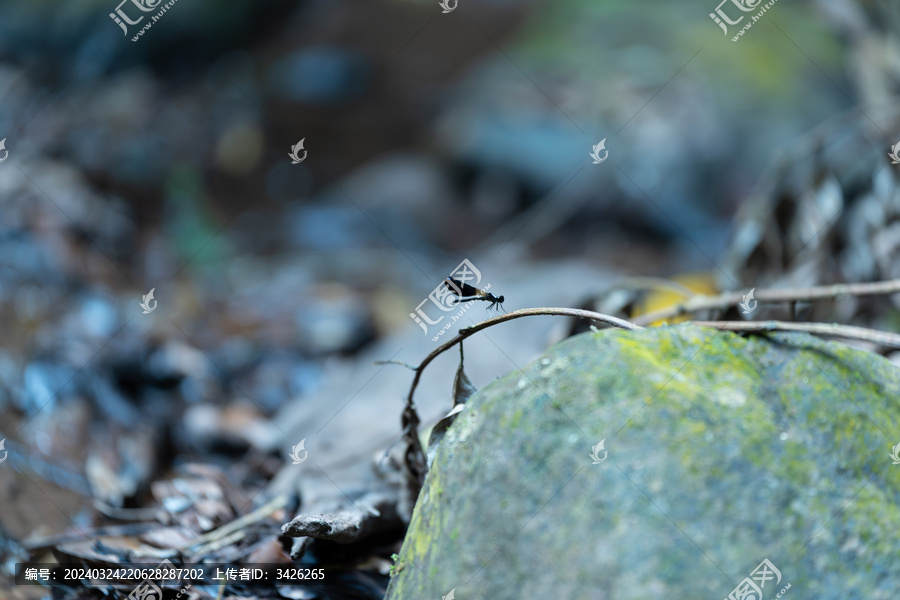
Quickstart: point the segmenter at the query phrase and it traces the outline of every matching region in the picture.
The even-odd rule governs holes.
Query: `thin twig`
[[[900,293],[900,279],[868,283],[844,284],[788,289],[754,289],[754,299],[761,303],[785,302],[834,298],[845,296],[867,296]],[[727,292],[716,296],[711,296],[699,294],[691,297],[682,303],[641,315],[633,321],[638,325],[645,325],[679,316],[711,309],[724,309],[741,303],[745,294],[741,292]]]
[[[417,368],[403,361],[395,360],[383,360],[381,361],[375,361],[374,364],[377,365],[385,365],[392,364],[402,366],[407,368],[411,370],[415,370]]]
[[[282,494],[273,498],[268,502],[253,511],[230,522],[215,530],[206,533],[180,547],[181,552],[192,548],[194,554],[201,554],[210,547],[215,549],[217,541],[234,534],[246,527],[264,520],[288,504],[288,495]],[[204,544],[205,547],[196,548]]]
[[[629,321],[601,313],[581,309],[563,308],[553,308],[536,308],[522,309],[494,317],[486,320],[473,326],[461,329],[457,335],[446,342],[433,351],[414,369],[416,373],[407,400],[408,404],[412,404],[414,393],[422,373],[427,365],[444,352],[463,340],[484,329],[503,322],[529,316],[537,316],[548,315],[577,317],[597,321],[627,330],[635,330],[643,328]]]
[[[900,348],[900,334],[853,326],[822,323],[800,323],[776,321],[691,321],[695,325],[736,332],[773,332],[777,331],[796,332],[802,332],[829,337],[835,337],[869,342],[886,347]]]
[[[419,418],[414,404],[413,397],[425,367],[441,354],[479,331],[500,323],[524,317],[548,315],[555,316],[567,316],[588,319],[628,330],[635,330],[643,328],[626,320],[592,311],[568,308],[530,308],[518,310],[491,318],[468,328],[461,329],[458,334],[431,352],[418,366],[413,369],[415,373],[402,416],[403,438],[407,445],[405,457],[412,502],[414,502],[419,490],[424,483],[424,479],[427,472],[427,462],[418,435]]]

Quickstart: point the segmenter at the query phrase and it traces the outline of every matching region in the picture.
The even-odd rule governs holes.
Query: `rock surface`
[[[900,465],[891,464],[891,447],[900,441],[900,370],[881,357],[806,336],[777,334],[751,338],[684,325],[633,332],[610,330],[576,336],[555,346],[521,372],[512,372],[474,395],[442,441],[393,572],[387,599],[457,598],[550,598],[624,600],[655,598],[724,599],[766,559],[780,572],[762,580],[762,599],[773,598],[789,584],[782,597],[801,599],[896,598],[900,590]]]

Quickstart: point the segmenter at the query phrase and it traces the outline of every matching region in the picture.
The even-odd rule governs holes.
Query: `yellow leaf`
[[[668,280],[677,285],[672,287],[658,287],[647,292],[643,299],[636,303],[632,318],[683,303],[687,298],[686,294],[677,292],[676,287],[682,287],[699,294],[710,295],[719,293],[712,272],[703,272],[701,273],[689,273],[678,275]],[[678,316],[667,320],[668,323],[676,323],[686,321],[689,316]],[[659,325],[663,322],[655,322],[650,325]]]

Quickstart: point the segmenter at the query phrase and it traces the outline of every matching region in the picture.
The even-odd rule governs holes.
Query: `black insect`
[[[496,307],[501,311],[503,310],[502,304],[504,301],[504,296],[497,297],[489,292],[459,281],[448,276],[444,281],[444,285],[448,290],[459,298],[459,302],[482,300],[490,303],[487,309],[489,313]]]

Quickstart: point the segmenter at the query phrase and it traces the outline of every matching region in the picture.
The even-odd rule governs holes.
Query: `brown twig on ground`
[[[275,512],[285,507],[288,503],[288,496],[280,495],[273,498],[265,504],[249,513],[238,518],[214,530],[205,533],[178,550],[192,550],[194,554],[201,554],[211,548],[215,548],[218,541],[226,537],[237,534],[249,525],[255,524],[268,518]]]
[[[524,317],[548,315],[553,316],[566,316],[587,319],[628,330],[635,330],[643,328],[623,319],[587,310],[567,308],[531,308],[518,310],[491,318],[468,328],[461,329],[458,334],[433,351],[415,368],[408,365],[415,373],[402,418],[403,438],[407,445],[405,459],[411,496],[410,500],[414,503],[427,472],[427,461],[418,436],[418,426],[420,422],[413,400],[414,393],[419,383],[422,374],[427,365],[444,352],[479,331],[500,323]]]
[[[791,289],[755,289],[753,298],[761,303],[805,301],[846,296],[864,296],[900,293],[900,279],[868,283],[844,284]],[[698,294],[690,297],[685,302],[641,315],[633,321],[638,325],[645,325],[670,318],[712,309],[723,309],[739,304],[745,295],[741,292],[727,292],[716,296]]]
[[[288,497],[284,495],[279,495],[253,511],[230,522],[216,529],[205,533],[185,544],[172,548],[153,548],[145,546],[134,552],[135,556],[158,558],[171,558],[188,554],[195,556],[202,556],[207,553],[216,551],[246,537],[246,528],[271,517],[273,513],[285,507],[288,503]]]
[[[691,321],[692,324],[735,332],[774,332],[778,331],[793,332],[802,332],[829,337],[835,337],[869,342],[886,347],[900,348],[900,334],[853,326],[822,323],[802,323],[775,321]]]

